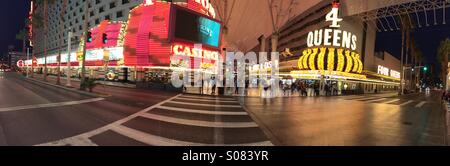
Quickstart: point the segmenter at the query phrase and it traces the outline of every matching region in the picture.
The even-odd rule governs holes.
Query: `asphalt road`
[[[310,98],[306,97],[299,97],[268,99],[258,98],[240,98],[240,102],[245,106],[264,129],[270,133],[269,137],[275,145],[328,146],[328,145],[341,146],[368,146],[375,145],[379,146],[404,145],[444,145],[445,120],[440,101],[440,92],[432,92],[429,94],[412,94],[399,97],[397,94],[382,94],[370,95]]]
[[[197,95],[185,95],[164,91],[114,87],[100,85],[95,88],[93,92],[110,95],[106,97],[92,97],[73,92],[57,87],[30,80],[15,73],[7,73],[5,77],[0,80],[0,126],[0,145],[89,146],[135,146],[158,145],[176,146],[193,145],[259,145],[268,146],[273,145],[265,134],[242,107],[236,99],[229,97],[201,96]],[[48,83],[54,84],[54,78],[48,77]],[[79,82],[74,81],[73,85],[78,86]],[[35,78],[40,78],[37,74]]]
[[[118,94],[107,98],[97,98],[72,92],[56,87],[47,85],[24,79],[22,76],[15,73],[5,73],[4,77],[0,79],[0,145],[37,145],[63,139],[84,133],[97,129],[129,116],[139,111],[176,95],[177,94],[154,91],[145,93],[145,90],[134,90],[122,88],[109,87],[107,91],[113,91]],[[131,96],[123,97],[125,95],[138,95],[137,100]]]

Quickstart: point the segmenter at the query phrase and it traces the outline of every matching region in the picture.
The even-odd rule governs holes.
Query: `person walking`
[[[212,77],[211,82],[212,89],[211,90],[212,93],[210,94],[215,95],[216,86],[216,82],[215,77]]]

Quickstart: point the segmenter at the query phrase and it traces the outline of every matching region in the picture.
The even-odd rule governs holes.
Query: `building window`
[[[110,20],[110,15],[107,15],[103,18],[106,20]]]
[[[99,9],[99,13],[105,12],[104,11],[104,7],[100,7]]]
[[[129,0],[122,0],[122,4],[126,4],[129,3]]]
[[[110,3],[110,9],[112,9],[116,7],[116,3],[115,2],[111,2],[113,3]]]
[[[116,14],[116,18],[121,18],[123,15],[122,11],[118,11]]]
[[[96,18],[95,23],[96,25],[100,23],[98,18],[97,20]]]

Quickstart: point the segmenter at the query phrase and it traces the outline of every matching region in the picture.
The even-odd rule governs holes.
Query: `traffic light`
[[[425,72],[429,69],[425,66],[423,69]]]
[[[89,32],[87,34],[87,41],[88,43],[92,42],[92,34],[93,33]]]
[[[107,39],[107,34],[105,33],[104,32],[102,38],[103,44],[106,44],[108,40],[107,41],[108,37]]]

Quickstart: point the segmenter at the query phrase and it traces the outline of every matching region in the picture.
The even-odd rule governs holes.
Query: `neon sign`
[[[189,46],[179,44],[175,44],[172,49],[173,53],[176,55],[182,55],[191,57],[195,57],[200,58],[214,60],[218,60],[219,56],[219,53],[216,51],[211,51],[200,48],[193,48]]]
[[[333,7],[331,11],[326,15],[326,21],[331,22],[330,28],[322,29],[317,30],[309,32],[307,38],[307,43],[308,47],[321,46],[326,46],[343,47],[355,51],[357,48],[357,36],[349,32],[343,30],[335,29],[334,28],[342,27],[338,24],[344,19],[338,17],[339,8],[339,3],[333,3]]]
[[[400,72],[396,71],[380,65],[378,65],[378,72],[376,73],[383,75],[388,76],[399,79],[400,77]]]

